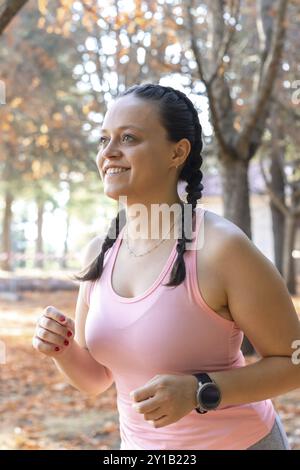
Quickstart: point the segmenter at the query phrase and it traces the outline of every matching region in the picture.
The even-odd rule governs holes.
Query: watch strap
[[[205,383],[209,383],[213,382],[213,381],[207,373],[195,373],[197,374],[192,374],[197,378],[198,382]]]
[[[197,378],[198,382],[197,395],[197,401],[198,399],[198,393],[203,384],[208,383],[214,383],[214,382],[207,373],[195,373],[197,374],[192,374]],[[208,412],[208,411],[204,409],[198,404],[198,406],[194,409],[200,414],[204,414]]]

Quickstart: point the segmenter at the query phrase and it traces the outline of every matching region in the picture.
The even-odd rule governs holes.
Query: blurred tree
[[[273,219],[273,223],[279,231],[280,235],[275,236],[275,250],[277,266],[284,278],[291,294],[296,294],[297,285],[296,278],[297,272],[293,255],[295,244],[297,229],[300,225],[300,160],[297,151],[297,147],[300,143],[299,139],[300,115],[293,111],[290,107],[281,109],[277,101],[273,104],[272,119],[272,129],[271,148],[272,152],[269,156],[269,169],[267,171],[261,153],[260,163],[262,172],[270,198],[270,202],[272,209]],[[280,226],[278,223],[278,218],[280,218]]]
[[[257,9],[251,12],[246,3],[244,15],[239,20],[241,1],[227,2],[223,0],[214,0],[205,5],[207,19],[205,23],[207,34],[206,53],[200,35],[203,25],[197,22],[197,7],[194,0],[189,0],[186,4],[188,24],[191,34],[191,46],[197,65],[197,72],[206,89],[210,107],[211,119],[218,145],[223,180],[224,216],[238,225],[251,239],[251,224],[249,200],[248,169],[250,161],[260,146],[269,109],[270,98],[276,77],[284,42],[285,21],[288,0],[279,0],[274,11],[274,0],[257,0]],[[246,28],[247,22],[255,12],[257,20],[258,42],[255,36],[255,29]],[[243,29],[247,32],[241,36],[241,42],[232,46],[236,32]],[[259,46],[260,54],[254,54],[253,48]],[[235,85],[236,92],[232,86],[233,81],[240,83]],[[246,55],[246,48],[250,44],[249,53]],[[237,93],[238,88],[241,92]]]
[[[295,294],[297,287],[297,276],[299,272],[293,253],[295,247],[297,226],[299,226],[299,216],[295,214],[295,224],[288,220],[291,207],[290,197],[293,193],[293,204],[297,204],[297,180],[300,176],[296,171],[300,166],[298,162],[297,149],[299,143],[300,116],[297,110],[299,103],[299,81],[295,80],[298,73],[300,55],[298,46],[300,39],[299,23],[300,17],[299,3],[291,1],[289,6],[287,22],[289,26],[286,32],[285,50],[278,76],[272,95],[271,111],[267,124],[267,131],[264,137],[264,145],[261,156],[266,155],[269,160],[269,167],[267,179],[273,228],[275,263],[277,268],[286,281],[290,293]],[[293,185],[290,185],[291,179],[290,174],[293,170]]]
[[[14,17],[18,12],[24,5],[29,0],[1,0],[0,7],[0,36],[4,30],[12,20]]]
[[[7,254],[11,253],[10,231],[13,200],[26,193],[28,197],[37,200],[37,216],[38,233],[36,253],[42,252],[41,237],[44,201],[54,192],[58,190],[59,183],[71,174],[92,172],[96,170],[94,140],[89,133],[90,125],[84,93],[76,86],[76,80],[73,76],[73,69],[78,61],[78,54],[72,38],[67,39],[58,32],[45,32],[44,27],[34,28],[41,18],[40,13],[29,4],[19,16],[18,35],[14,33],[14,24],[4,32],[0,46],[0,56],[3,60],[2,75],[7,85],[7,104],[0,108],[0,145],[1,151],[0,162],[3,178],[1,185],[5,207],[3,221],[2,251]],[[6,270],[12,269],[11,258],[2,259],[2,268]],[[51,182],[50,194],[47,183]]]

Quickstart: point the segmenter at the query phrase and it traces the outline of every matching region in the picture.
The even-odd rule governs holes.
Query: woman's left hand
[[[131,406],[139,413],[144,414],[145,420],[150,421],[156,429],[176,422],[193,410],[197,406],[196,397],[196,393],[198,385],[197,379],[192,375],[156,375],[142,387],[131,392],[130,395],[134,402]]]

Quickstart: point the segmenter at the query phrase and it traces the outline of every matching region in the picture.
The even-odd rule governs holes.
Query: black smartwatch
[[[197,412],[202,414],[208,412],[206,411],[215,410],[221,402],[221,392],[217,384],[212,380],[208,374],[204,373],[200,373],[196,374],[192,374],[198,379],[197,400],[198,404],[195,409]]]

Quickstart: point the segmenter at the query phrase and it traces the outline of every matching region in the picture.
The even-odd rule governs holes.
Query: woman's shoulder
[[[245,272],[249,272],[249,259],[254,260],[258,257],[265,257],[254,246],[250,240],[242,230],[229,220],[209,210],[205,210],[202,222],[204,227],[202,238],[203,242],[197,252],[197,272],[199,287],[206,302],[211,308],[225,318],[232,321],[233,317],[229,310],[228,287],[239,271],[241,275]],[[252,281],[249,276],[249,282]]]
[[[239,264],[239,269],[248,269],[248,265],[250,258],[254,262],[269,265],[272,263],[267,258],[256,246],[246,234],[246,233],[235,224],[229,220],[209,210],[205,210],[204,217],[204,234],[203,255],[208,261],[211,266],[213,266],[226,276],[230,275],[231,270]]]
[[[207,235],[207,242],[210,241],[214,246],[218,245],[223,246],[228,240],[232,240],[240,237],[242,238],[247,237],[245,233],[235,224],[229,220],[222,216],[207,209],[203,208],[204,212],[203,221],[205,230]]]
[[[226,290],[227,281],[224,273],[230,262],[230,254],[227,247],[233,243],[234,238],[239,236],[241,230],[227,219],[203,207],[199,209],[199,216],[203,215],[201,222],[201,235],[198,233],[201,238],[201,243],[197,245],[197,276],[199,288],[206,303],[213,310],[221,316],[228,320],[233,320],[228,307],[228,300]]]
[[[102,249],[102,245],[104,240],[104,237],[99,235],[100,236],[96,236],[90,240],[84,248],[83,251],[82,256],[82,260],[83,268],[85,268],[90,264],[91,264],[94,259],[99,255]]]
[[[232,258],[233,253],[239,252],[242,256],[243,250],[257,250],[254,245],[245,233],[235,224],[226,218],[207,209],[205,209],[203,217],[203,242],[202,246],[197,255],[203,259],[203,256],[211,267],[222,268],[226,267]]]

